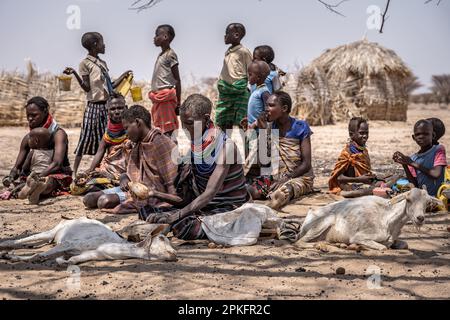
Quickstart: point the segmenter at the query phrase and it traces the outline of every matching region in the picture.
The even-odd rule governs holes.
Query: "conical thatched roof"
[[[300,117],[306,118],[314,125],[321,125],[346,120],[353,116],[361,116],[375,120],[406,120],[407,94],[405,87],[406,80],[413,76],[411,71],[394,51],[383,47],[376,43],[364,40],[326,50],[322,55],[314,60],[307,66],[300,71],[297,92],[297,102],[296,111]]]

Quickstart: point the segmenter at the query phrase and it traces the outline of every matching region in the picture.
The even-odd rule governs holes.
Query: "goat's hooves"
[[[56,263],[60,266],[67,266],[69,263],[67,259],[66,261],[63,257],[59,257],[57,258],[56,259]]]

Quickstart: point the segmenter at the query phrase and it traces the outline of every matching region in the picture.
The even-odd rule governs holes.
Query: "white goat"
[[[369,196],[353,199],[349,199],[330,204],[315,211],[309,211],[301,228],[298,237],[299,241],[306,242],[326,241],[332,243],[340,243],[361,245],[371,249],[382,250],[388,247],[405,248],[407,243],[397,240],[404,225],[411,220],[417,228],[424,224],[426,207],[429,197],[425,190],[415,188],[407,193],[398,196],[390,200],[375,196]]]
[[[92,260],[115,260],[133,258],[137,258],[151,260],[161,260],[172,261],[176,260],[176,253],[169,241],[161,232],[161,228],[155,230],[142,241],[138,243],[131,243],[121,237],[109,227],[101,222],[83,217],[78,219],[60,222],[56,227],[51,230],[18,240],[7,240],[0,243],[0,250],[28,247],[36,247],[55,242],[56,246],[45,252],[35,254],[30,256],[4,255],[4,258],[10,259],[14,261],[41,261],[49,259],[56,258],[56,262],[61,265],[68,264],[77,264]],[[65,255],[73,256],[70,259],[64,260]]]

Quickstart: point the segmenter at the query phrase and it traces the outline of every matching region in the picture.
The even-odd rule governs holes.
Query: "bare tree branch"
[[[334,13],[343,17],[346,17],[342,13],[336,10],[335,8],[339,7],[340,5],[349,0],[342,0],[338,3],[333,5],[326,2],[322,0],[317,0],[322,4],[329,10]]]
[[[426,4],[427,4],[434,1],[435,0],[426,0],[425,3]],[[439,6],[439,4],[440,4],[442,0],[438,0],[436,5]]]
[[[141,0],[137,0],[132,3],[130,10],[136,10],[139,12],[150,8],[154,6],[164,0],[149,0],[145,1]]]
[[[387,21],[386,15],[388,11],[390,3],[390,0],[387,0],[386,6],[383,14],[382,15],[382,21],[379,31],[379,33],[383,33],[383,29],[386,19]]]

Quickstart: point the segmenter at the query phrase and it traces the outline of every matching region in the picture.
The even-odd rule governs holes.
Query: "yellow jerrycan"
[[[123,79],[116,89],[116,92],[121,94],[124,98],[128,94],[131,88],[133,81],[133,75],[131,72],[127,77]]]

